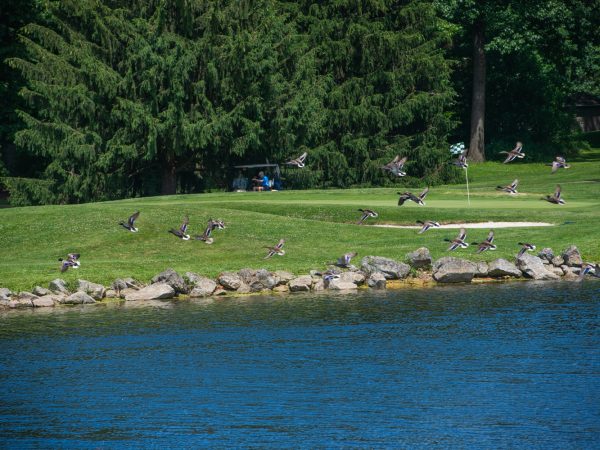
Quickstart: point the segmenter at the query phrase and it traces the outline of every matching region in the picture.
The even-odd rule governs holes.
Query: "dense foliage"
[[[471,75],[470,55],[473,24],[484,21],[488,62],[486,140],[489,153],[519,137],[531,148],[566,148],[573,143],[572,112],[567,108],[569,97],[579,93],[598,94],[599,28],[593,12],[599,1],[567,0],[512,1],[334,0],[327,2],[279,0],[9,0],[1,6],[11,18],[0,27],[3,63],[0,75],[4,99],[0,132],[0,176],[13,204],[65,203],[228,188],[237,163],[283,162],[307,150],[309,156],[305,170],[283,170],[287,187],[368,186],[398,183],[379,168],[398,154],[408,156],[408,176],[400,182],[425,184],[451,180],[457,171],[448,164],[448,143],[467,140],[470,105]]]

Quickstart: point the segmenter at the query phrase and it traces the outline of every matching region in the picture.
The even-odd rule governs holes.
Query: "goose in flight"
[[[463,228],[461,228],[458,235],[455,239],[451,240],[447,238],[443,240],[452,244],[448,247],[447,251],[452,251],[458,248],[459,247],[463,248],[467,248],[469,245],[466,241],[465,243],[466,235],[466,230]]]
[[[284,164],[289,165],[295,166],[299,168],[303,168],[305,165],[304,161],[307,156],[307,152],[305,152],[297,158],[289,161]]]
[[[517,244],[523,246],[517,255],[517,258],[521,257],[524,254],[528,251],[532,251],[536,249],[536,246],[530,243],[524,243],[520,242]]]
[[[184,240],[188,240],[190,239],[190,235],[186,233],[189,223],[189,217],[187,216],[186,215],[182,224],[179,229],[171,229],[168,231],[177,237]]]
[[[561,189],[560,185],[557,185],[555,191],[553,195],[546,195],[546,196],[541,198],[541,199],[555,204],[562,205],[566,203],[562,198],[561,195]]]
[[[61,264],[60,271],[63,272],[67,271],[70,267],[76,269],[80,267],[80,261],[79,263],[80,254],[76,253],[69,253],[66,258],[58,258],[58,261],[61,261]]]
[[[418,220],[415,222],[423,226],[422,227],[418,233],[419,234],[421,234],[433,227],[437,227],[436,228],[441,226],[438,222],[432,221],[424,221]]]
[[[276,254],[280,256],[286,255],[285,254],[285,250],[282,249],[284,245],[285,241],[284,239],[280,239],[280,240],[276,246],[272,247],[267,246],[265,248],[269,249],[267,256],[263,259],[267,259],[270,258]]]
[[[523,146],[521,142],[517,142],[515,147],[513,150],[509,151],[503,151],[499,153],[503,154],[507,154],[507,156],[503,163],[508,163],[516,159],[516,158],[520,158],[521,159],[525,157],[525,153],[522,153],[522,148]]]
[[[453,164],[460,168],[465,169],[469,168],[468,167],[468,165],[466,155],[464,151],[461,155],[459,155],[458,159],[455,160],[451,163]]]
[[[551,173],[554,174],[558,169],[562,168],[566,169],[570,168],[570,166],[566,161],[564,157],[558,156],[557,156],[554,161],[550,164],[546,164],[549,166],[553,166],[552,167]]]
[[[400,158],[397,154],[394,159],[390,162],[381,167],[383,170],[388,171],[394,175],[401,177],[406,176],[406,172],[403,171],[403,167],[407,160],[407,157]]]
[[[478,249],[477,249],[476,253],[481,253],[488,250],[496,250],[496,246],[497,245],[493,244],[494,236],[494,232],[495,231],[491,230],[488,235],[486,239],[482,242],[480,243],[474,243],[471,245],[478,245]]]
[[[357,252],[351,252],[344,254],[342,257],[338,258],[336,265],[340,267],[347,267],[350,265],[351,259],[355,257],[357,254]]]
[[[376,218],[378,217],[378,213],[372,210],[368,209],[357,209],[363,214],[357,223],[359,225],[363,224],[366,219],[371,218]]]
[[[137,218],[139,217],[140,213],[139,211],[135,211],[128,219],[127,222],[120,221],[122,222],[118,223],[126,229],[132,232],[138,232],[138,228],[135,227],[134,224]]]
[[[512,183],[506,186],[498,186],[497,185],[496,190],[500,190],[509,194],[514,195],[518,193],[516,188],[517,188],[519,181],[518,179],[515,179]]]
[[[398,202],[398,206],[402,206],[407,200],[411,200],[421,206],[425,205],[424,200],[430,189],[427,187],[417,196],[416,196],[410,192],[397,192],[398,195],[400,195]]]

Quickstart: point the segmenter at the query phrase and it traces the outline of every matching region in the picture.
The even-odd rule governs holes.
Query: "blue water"
[[[4,312],[0,314],[0,447],[9,448],[40,447],[49,448],[338,447],[496,448],[501,447],[599,448],[600,436],[600,283],[539,283],[535,282],[362,293],[342,296],[307,295],[170,302]]]

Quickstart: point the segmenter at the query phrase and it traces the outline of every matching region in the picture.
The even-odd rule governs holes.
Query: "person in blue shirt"
[[[254,190],[260,190],[258,191],[266,190],[270,190],[270,185],[268,176],[265,175],[263,171],[260,171],[257,177],[253,178],[253,180],[252,180],[255,184]]]

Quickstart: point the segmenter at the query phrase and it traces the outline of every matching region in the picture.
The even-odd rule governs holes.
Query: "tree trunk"
[[[166,163],[165,163],[162,174],[161,195],[171,195],[176,194],[177,183],[176,166]]]
[[[467,156],[471,161],[478,162],[485,162],[484,143],[485,100],[486,66],[484,44],[484,24],[483,20],[478,20],[475,24],[473,38],[473,79],[472,98],[471,119],[470,142]]]

